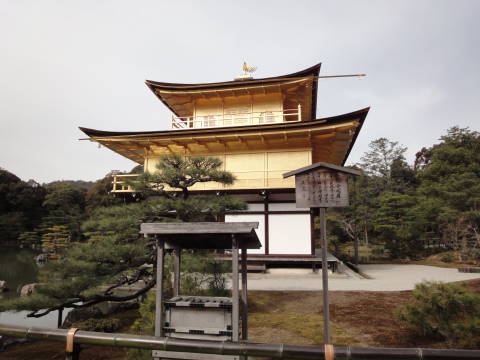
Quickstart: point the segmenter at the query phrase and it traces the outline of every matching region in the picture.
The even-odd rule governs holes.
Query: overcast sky
[[[241,73],[241,65],[244,60],[259,67],[254,77],[275,76],[295,72],[322,61],[322,75],[368,73],[362,81],[352,78],[319,81],[317,117],[333,116],[371,106],[371,110],[347,163],[355,163],[367,149],[370,141],[385,136],[408,147],[408,160],[412,163],[415,152],[422,147],[433,145],[450,126],[458,125],[478,130],[480,43],[480,1],[298,1],[126,1],[0,0],[0,166],[27,180],[32,178],[40,182],[62,179],[97,180],[113,169],[130,170],[135,164],[115,153],[88,141],[78,141],[83,135],[77,126],[106,130],[142,131],[168,129],[170,113],[143,83],[145,79],[182,83],[229,81]]]

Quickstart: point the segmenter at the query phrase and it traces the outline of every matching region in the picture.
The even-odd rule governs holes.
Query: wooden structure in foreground
[[[145,236],[156,238],[157,254],[156,275],[157,279],[156,298],[155,336],[163,337],[233,341],[248,340],[248,311],[247,288],[247,249],[257,249],[261,246],[255,231],[259,223],[236,222],[232,223],[199,222],[195,223],[142,223],[140,232]],[[200,299],[193,299],[186,297],[180,297],[181,249],[229,249],[232,253],[232,299],[203,297]],[[158,280],[164,278],[164,260],[165,250],[173,250],[174,258],[174,276],[173,297],[168,303],[174,307],[178,307],[179,302],[192,304],[198,310],[176,311],[179,324],[190,327],[177,332],[174,324],[165,322],[166,311],[164,297],[163,282]],[[210,359],[234,359],[230,357],[176,352],[154,351],[152,356],[157,359],[166,357],[170,358],[203,360]],[[239,250],[241,250],[241,280],[242,286],[240,295],[239,288]],[[210,331],[214,322],[218,324],[214,332]],[[227,307],[232,310],[218,312]],[[175,309],[170,309],[169,314],[173,313]]]
[[[170,352],[186,352],[204,354],[239,356],[250,356],[279,359],[328,360],[340,359],[351,360],[364,360],[385,359],[408,360],[471,360],[480,358],[480,350],[435,349],[423,348],[381,348],[367,347],[313,346],[281,344],[264,344],[245,342],[231,342],[179,339],[163,337],[144,336],[128,334],[119,334],[79,331],[73,331],[65,329],[54,329],[16,326],[0,324],[0,335],[19,337],[34,340],[46,340],[72,344],[72,351],[66,353],[66,360],[78,360],[80,351],[79,344],[84,344],[150,350],[158,350]]]
[[[315,256],[315,241],[313,227],[313,215],[309,208],[295,208],[295,184],[293,179],[281,177],[283,173],[318,162],[326,162],[337,165],[343,165],[347,159],[369,111],[367,108],[331,117],[317,118],[317,94],[321,63],[291,74],[262,78],[241,77],[232,81],[194,84],[171,83],[147,80],[146,84],[153,93],[172,113],[169,129],[149,131],[108,131],[85,128],[79,128],[89,137],[84,140],[95,142],[143,166],[146,171],[153,172],[163,155],[178,154],[187,157],[197,155],[217,157],[222,160],[224,169],[232,173],[238,179],[231,185],[223,185],[215,182],[197,184],[190,190],[200,193],[229,194],[248,202],[248,210],[226,214],[225,221],[259,222],[257,233],[263,248],[249,251],[248,262],[272,263],[291,262],[302,263],[319,261]],[[114,175],[113,193],[128,196],[134,191],[125,180],[134,180],[137,174]]]

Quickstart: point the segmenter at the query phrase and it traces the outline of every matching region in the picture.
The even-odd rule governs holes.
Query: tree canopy
[[[13,174],[5,170],[0,168],[0,243],[5,242],[15,242],[19,235],[23,232],[31,230],[38,224],[44,212],[42,205],[45,195],[45,189],[33,182],[29,183],[23,181]]]
[[[339,215],[334,219],[343,227],[346,239],[357,239],[363,233],[366,242],[371,241],[384,244],[391,257],[421,257],[435,250],[429,245],[433,242],[437,245],[437,250],[458,250],[461,258],[469,258],[480,259],[480,134],[467,128],[452,127],[441,139],[439,143],[418,152],[414,166],[409,166],[404,158],[405,148],[396,142],[383,138],[372,141],[368,150],[357,165],[366,174],[356,181],[351,193],[352,207],[336,210]]]

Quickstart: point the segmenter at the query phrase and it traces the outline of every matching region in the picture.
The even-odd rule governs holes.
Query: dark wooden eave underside
[[[333,125],[337,126],[354,121],[358,123],[348,143],[348,148],[343,150],[345,150],[343,160],[338,162],[343,165],[347,159],[370,108],[366,108],[357,111],[337,116],[307,121],[247,126],[224,127],[214,128],[203,128],[183,130],[175,130],[132,132],[115,132],[98,130],[80,127],[79,129],[85,133],[89,138],[83,140],[89,140],[98,142],[116,152],[136,162],[141,163],[143,156],[139,153],[133,152],[129,155],[117,150],[113,144],[122,142],[141,143],[147,146],[152,142],[165,140],[175,142],[179,139],[192,139],[203,137],[213,137],[232,136],[232,134],[237,137],[248,136],[248,134],[256,134],[260,133],[265,136],[281,131],[287,134],[299,131],[308,131],[315,128],[316,129],[327,128]]]

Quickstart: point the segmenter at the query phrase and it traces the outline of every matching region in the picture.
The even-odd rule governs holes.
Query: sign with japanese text
[[[296,208],[319,207],[342,207],[349,206],[348,187],[348,176],[347,174],[326,169],[317,169],[307,173],[295,176],[296,192]]]

